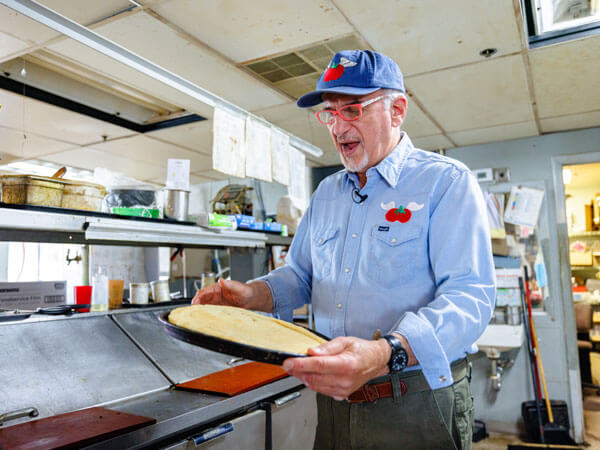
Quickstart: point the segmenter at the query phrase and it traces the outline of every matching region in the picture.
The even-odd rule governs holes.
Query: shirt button
[[[338,303],[337,306],[338,309],[341,309],[342,308],[342,304],[340,303]]]
[[[322,237],[321,240],[320,238],[318,242],[320,243],[324,242],[323,241]]]
[[[345,268],[345,272],[347,273],[350,272],[350,268]]]
[[[396,238],[392,238],[391,242],[393,243],[397,242],[397,239]]]
[[[357,236],[357,234],[353,233],[352,236],[352,238],[356,238]]]
[[[444,375],[440,375],[439,379],[440,379],[441,382],[445,382],[446,381],[446,377]]]

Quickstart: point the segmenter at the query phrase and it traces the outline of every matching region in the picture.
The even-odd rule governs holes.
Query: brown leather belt
[[[382,398],[393,397],[393,389],[391,381],[367,383],[359,389],[348,396],[347,401],[351,403],[355,403],[372,402]],[[431,389],[421,370],[405,372],[400,376],[399,384],[401,393],[403,395],[408,392],[419,392]],[[467,375],[468,369],[468,363],[466,358],[454,362],[451,366],[452,377],[455,383],[461,380]],[[389,375],[384,378],[389,378]]]

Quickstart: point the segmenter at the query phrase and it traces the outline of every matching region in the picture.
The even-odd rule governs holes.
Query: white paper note
[[[291,146],[289,147],[290,155],[290,185],[288,189],[289,195],[299,203],[304,210],[307,204],[306,193],[306,182],[305,159],[305,154]]]
[[[269,182],[272,182],[271,170],[271,128],[249,117],[246,121],[246,176]]]
[[[246,154],[245,147],[245,119],[215,106],[213,118],[213,169],[223,173],[241,178],[245,177]]]
[[[544,190],[513,186],[506,207],[504,218],[505,222],[532,227],[536,226],[541,208],[544,195]]]
[[[190,166],[190,160],[184,159],[168,159],[166,187],[172,189],[189,190]]]
[[[272,165],[272,176],[273,180],[286,186],[290,186],[290,163],[289,136],[276,130],[272,130],[271,143]]]

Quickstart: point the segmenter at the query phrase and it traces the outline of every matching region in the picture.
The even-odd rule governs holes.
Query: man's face
[[[402,119],[398,120],[398,112],[394,107],[386,109],[386,103],[383,99],[366,106],[363,110],[362,117],[354,121],[344,121],[339,116],[335,116],[335,121],[327,126],[342,162],[348,171],[363,173],[369,168],[377,164],[387,156],[395,146],[399,138],[398,132]],[[380,90],[364,96],[355,96],[335,94],[323,94],[323,109],[329,109],[336,110],[346,105],[360,103],[382,95]]]

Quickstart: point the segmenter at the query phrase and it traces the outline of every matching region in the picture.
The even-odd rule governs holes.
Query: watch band
[[[391,346],[392,350],[389,361],[388,362],[388,366],[390,373],[400,372],[405,368],[408,362],[408,355],[401,342],[398,338],[390,334],[382,336],[388,343]]]

